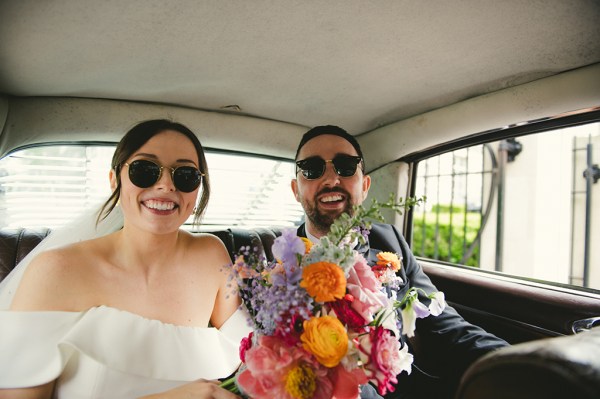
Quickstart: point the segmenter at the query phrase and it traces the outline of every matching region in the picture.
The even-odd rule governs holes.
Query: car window
[[[110,194],[108,175],[114,146],[84,145],[59,145],[34,147],[17,151],[0,160],[0,219],[2,227],[47,227],[54,228],[64,224],[80,212],[104,201]],[[206,151],[206,156],[211,178],[211,196],[200,230],[239,226],[251,227],[270,226],[294,226],[300,223],[303,215],[301,207],[294,198],[289,185],[294,172],[292,161],[255,157],[248,155]],[[185,227],[192,230],[191,217]]]
[[[460,149],[419,161],[415,195],[427,197],[426,204],[415,208],[413,223],[413,252],[420,257],[546,281],[600,289],[600,250],[592,244],[600,241],[600,169],[600,123],[591,124],[543,132]]]

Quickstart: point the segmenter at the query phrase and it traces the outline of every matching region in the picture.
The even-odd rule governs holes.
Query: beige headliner
[[[241,115],[201,113],[191,119],[200,119],[213,129],[199,134],[208,136],[206,145],[260,152],[287,157],[292,156],[300,133],[308,126],[335,123],[358,135],[374,130],[372,138],[398,131],[396,122],[482,95],[600,62],[600,2],[592,0],[359,1],[180,1],[151,0],[103,1],[57,0],[52,1],[2,0],[0,6],[0,92],[9,96],[10,112],[23,113],[16,104],[26,104],[35,112],[36,101],[19,102],[10,96],[77,97],[126,100],[184,106],[188,108],[171,111],[170,115],[192,115],[189,108],[221,112],[226,106],[239,105]],[[111,123],[112,113],[96,115],[83,105],[71,106],[71,118],[79,121],[73,129],[90,129],[85,133],[100,133],[103,117],[114,130],[129,127],[136,117],[155,113],[158,108],[132,114],[131,122],[124,126],[127,114],[118,115],[119,123]],[[11,130],[27,135],[26,128],[7,124],[0,139],[0,154],[35,139],[24,137],[6,138]],[[399,146],[384,157],[388,160],[406,153],[408,148]],[[85,117],[97,121],[86,125]],[[113,141],[116,131],[106,137]]]

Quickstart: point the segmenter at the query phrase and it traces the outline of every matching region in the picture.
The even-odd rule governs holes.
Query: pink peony
[[[333,391],[333,384],[330,378],[328,369],[322,366],[309,354],[298,346],[288,346],[279,338],[268,336],[259,336],[258,343],[246,352],[246,368],[237,376],[237,382],[243,392],[254,399],[330,399]]]
[[[360,392],[360,386],[369,382],[363,368],[356,368],[351,371],[346,370],[341,364],[332,370],[334,386],[333,397],[336,399],[355,399],[359,398]]]

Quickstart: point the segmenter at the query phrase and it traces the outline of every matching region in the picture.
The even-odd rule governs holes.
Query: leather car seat
[[[504,348],[484,356],[474,363],[463,376],[456,399],[534,399],[538,398],[551,399],[557,398],[600,399],[600,326],[574,335],[550,338],[527,342]]]

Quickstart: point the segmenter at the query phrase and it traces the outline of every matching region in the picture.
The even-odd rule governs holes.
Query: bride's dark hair
[[[197,152],[199,163],[199,170],[203,173],[201,194],[194,210],[194,225],[199,224],[208,202],[210,194],[210,183],[208,170],[203,148],[197,136],[189,129],[185,126],[179,123],[164,119],[158,119],[141,122],[128,131],[118,144],[115,150],[110,167],[115,171],[117,185],[108,200],[104,203],[98,216],[97,222],[104,219],[110,214],[117,204],[121,193],[121,180],[120,173],[123,163],[149,140],[154,136],[167,130],[172,130],[181,133],[191,140]]]

